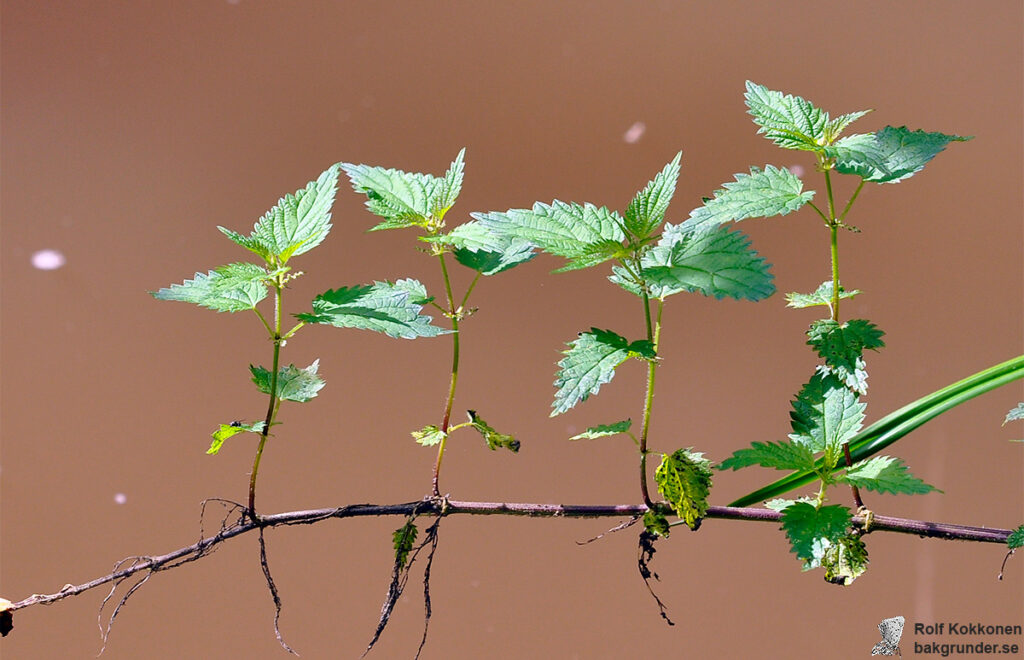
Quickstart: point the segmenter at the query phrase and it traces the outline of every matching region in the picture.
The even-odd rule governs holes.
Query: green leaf
[[[471,221],[456,227],[446,235],[424,237],[428,242],[439,243],[453,247],[454,257],[460,264],[489,276],[503,271],[530,260],[536,255],[534,245],[522,239],[490,231],[479,222]]]
[[[866,181],[878,183],[896,183],[912,176],[919,171],[951,142],[971,140],[972,136],[964,137],[939,133],[928,133],[921,130],[912,131],[906,127],[897,127],[887,126],[875,134],[877,142],[877,152],[880,159],[879,163],[868,163],[853,157],[848,160],[841,157],[836,160],[835,170],[841,173],[858,175]]]
[[[331,208],[335,198],[340,165],[336,164],[324,171],[316,181],[308,183],[306,187],[284,197],[254,225],[252,234],[247,237],[222,227],[217,227],[231,240],[261,256],[269,263],[277,265],[286,263],[290,257],[307,252],[321,243],[330,231]]]
[[[216,455],[220,450],[227,439],[239,433],[248,432],[261,434],[265,426],[265,421],[260,421],[250,424],[246,424],[236,421],[229,424],[220,424],[219,428],[212,435],[213,440],[209,448],[206,453],[209,455]]]
[[[860,430],[864,417],[865,404],[860,402],[855,394],[834,376],[816,373],[803,388],[792,403],[791,422],[794,433],[788,437],[795,442],[804,444],[814,453],[825,452],[827,469],[832,470],[842,453],[841,445]]]
[[[418,314],[423,306],[431,300],[421,282],[405,278],[394,283],[384,282],[330,290],[316,297],[312,302],[313,312],[309,314],[296,314],[297,318],[308,323],[327,324],[337,327],[366,329],[384,333],[389,336],[410,339],[421,337],[431,337],[451,332],[431,324],[432,317]]]
[[[1012,531],[1007,540],[1007,544],[1010,549],[1013,550],[1024,546],[1024,525],[1022,525]]]
[[[735,470],[752,465],[756,465],[783,470],[813,469],[815,460],[812,452],[805,444],[793,442],[768,443],[753,442],[751,448],[746,448],[735,451],[732,456],[718,465],[716,469],[723,470],[731,469]]]
[[[825,548],[820,560],[820,565],[825,568],[825,580],[831,583],[848,586],[867,570],[869,561],[867,549],[860,535],[844,535],[835,542],[822,540]]]
[[[667,225],[659,244],[647,252],[642,259],[643,276],[653,297],[662,299],[680,292],[696,292],[719,299],[726,297],[756,301],[770,296],[775,290],[769,264],[751,248],[749,239],[740,232],[719,227],[702,230],[683,225]],[[633,283],[625,268],[615,267],[610,280],[636,295],[640,295],[640,287]]]
[[[872,111],[873,110],[864,110],[838,116],[827,121],[824,131],[824,135],[826,144],[832,144],[836,139],[848,125]]]
[[[803,181],[787,169],[766,165],[764,170],[752,166],[750,175],[740,173],[734,175],[735,181],[724,183],[722,189],[715,191],[714,196],[706,200],[703,205],[690,212],[690,217],[682,224],[703,227],[709,227],[750,218],[784,215],[797,210],[813,198],[814,191],[803,191]]]
[[[579,338],[569,343],[570,349],[564,352],[565,357],[558,364],[560,370],[554,382],[557,391],[554,399],[552,417],[564,413],[599,390],[601,385],[610,382],[616,368],[630,357],[651,360],[656,358],[652,344],[646,340],[630,341],[609,330],[591,328],[590,332],[580,333]]]
[[[707,498],[712,484],[711,462],[703,457],[702,453],[693,452],[688,449],[679,449],[670,455],[662,454],[662,462],[654,475],[659,491],[668,501],[678,516],[693,530],[697,529],[708,508]]]
[[[196,273],[195,278],[150,293],[155,299],[187,302],[220,312],[234,312],[252,310],[268,293],[265,281],[270,275],[263,267],[249,263],[234,263],[211,270],[208,274]]]
[[[773,141],[777,145],[784,148],[817,151],[825,144],[825,132],[829,119],[829,115],[802,98],[769,89],[747,80],[745,97],[747,105],[755,123],[760,127],[758,133]]]
[[[622,227],[624,221],[618,214],[603,207],[599,208],[591,204],[566,203],[556,200],[550,205],[537,202],[532,209],[512,209],[506,212],[472,213],[472,217],[481,223],[485,229],[510,238],[518,238],[533,244],[545,252],[591,266],[613,257],[608,248],[610,243],[620,244],[625,238]]]
[[[825,146],[822,151],[825,157],[837,162],[841,162],[849,166],[858,165],[871,168],[883,173],[888,173],[885,154],[882,145],[874,133],[851,135],[840,140],[833,145]]]
[[[769,509],[776,511],[782,511],[791,505],[798,502],[813,503],[813,499],[808,497],[801,497],[796,499],[789,499],[777,498],[764,502],[764,506]]]
[[[348,176],[355,192],[367,195],[366,207],[369,211],[386,220],[370,230],[377,230],[401,228],[411,226],[440,226],[444,216],[454,203],[460,192],[463,178],[464,148],[452,164],[444,178],[418,173],[410,173],[395,169],[342,163],[341,167]]]
[[[643,523],[647,531],[655,536],[668,537],[670,532],[670,526],[665,515],[660,512],[652,510],[648,510],[643,517]]]
[[[867,375],[862,357],[864,349],[876,350],[885,346],[881,338],[885,333],[868,320],[856,319],[841,324],[829,318],[812,323],[807,333],[809,338],[807,343],[826,361],[825,372],[833,374],[854,391],[863,395],[867,390]]]
[[[448,434],[442,431],[436,426],[432,425],[428,425],[418,431],[410,432],[416,442],[424,446],[433,446],[438,444],[447,437]]]
[[[796,308],[805,308],[813,306],[826,306],[831,309],[833,286],[832,280],[824,281],[814,292],[807,294],[803,294],[794,292],[786,294],[787,307]],[[850,298],[862,292],[858,290],[847,291],[840,286],[840,299]]]
[[[401,527],[393,533],[393,545],[395,550],[396,564],[399,570],[405,567],[409,555],[412,549],[418,533],[418,529],[410,519]]]
[[[520,446],[520,442],[510,435],[502,434],[498,432],[485,421],[477,415],[475,410],[468,410],[467,412],[471,426],[477,430],[482,436],[491,450],[496,450],[502,448],[508,449],[514,453],[518,453]]]
[[[638,238],[645,238],[663,222],[667,208],[674,194],[680,170],[679,166],[682,152],[678,152],[674,159],[641,190],[630,203],[625,212],[625,224],[629,231]]]
[[[924,482],[911,474],[900,459],[887,456],[877,456],[856,463],[846,471],[845,475],[841,476],[838,481],[862,488],[881,493],[906,494],[922,494],[938,490],[933,486]]]
[[[812,568],[819,562],[823,553],[822,538],[832,544],[837,542],[845,535],[852,519],[849,508],[838,505],[832,505],[816,508],[812,505],[804,502],[796,502],[782,510],[782,527],[791,545],[791,551]]]
[[[299,368],[292,364],[279,369],[276,385],[277,399],[298,402],[308,402],[317,396],[318,391],[324,387],[325,381],[317,374],[319,363],[318,359],[306,368]],[[252,380],[261,392],[267,394],[271,392],[272,373],[263,367],[250,365],[250,370],[253,376]]]
[[[628,434],[631,426],[631,419],[626,420],[607,425],[599,425],[594,427],[590,427],[584,432],[576,435],[570,438],[571,441],[586,439],[594,439],[621,434]]]
[[[1020,403],[1014,408],[1009,411],[1003,423],[1003,425],[1011,421],[1019,420],[1024,419],[1024,402]]]

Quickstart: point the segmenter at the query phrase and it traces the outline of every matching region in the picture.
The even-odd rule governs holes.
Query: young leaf
[[[866,110],[842,115],[828,120],[824,130],[825,144],[832,144],[836,139],[848,125],[872,111],[873,110]]]
[[[643,276],[653,297],[662,299],[680,292],[696,292],[719,299],[726,297],[756,301],[770,296],[775,290],[769,264],[751,248],[749,239],[740,232],[719,227],[702,230],[683,225],[667,225],[659,244],[647,252],[642,259]],[[640,295],[640,288],[632,281],[624,268],[616,266],[610,279],[635,295]]]
[[[824,579],[830,583],[848,586],[867,570],[869,561],[867,549],[860,535],[844,535],[835,542],[823,542],[825,549],[820,560],[820,564],[825,570]]]
[[[433,446],[438,444],[447,437],[447,433],[443,432],[437,426],[429,425],[418,431],[410,432],[416,442],[424,446]]]
[[[813,151],[818,151],[825,142],[825,131],[829,119],[829,115],[801,97],[783,94],[747,80],[745,97],[747,105],[755,123],[760,127],[758,133],[763,134],[777,145],[784,148]]]
[[[317,373],[319,363],[318,359],[306,368],[298,368],[293,364],[279,368],[276,386],[278,399],[298,402],[308,402],[317,396],[318,391],[324,387],[325,382]],[[250,365],[250,370],[253,376],[252,380],[261,392],[267,394],[271,393],[271,385],[272,375],[270,371],[262,367]]]
[[[1007,540],[1007,544],[1010,549],[1013,550],[1024,546],[1024,525],[1022,525],[1012,531]]]
[[[579,338],[569,343],[570,349],[564,352],[565,357],[558,364],[560,370],[554,383],[557,390],[553,404],[552,417],[564,413],[599,390],[601,385],[613,379],[615,368],[631,357],[652,360],[656,358],[652,344],[646,340],[630,341],[611,331],[591,328],[590,332],[580,333]]]
[[[1014,408],[1009,411],[1003,423],[1003,425],[1011,421],[1019,420],[1024,419],[1024,402],[1021,402]]]
[[[409,520],[401,527],[393,533],[393,545],[395,550],[396,564],[399,570],[405,567],[409,554],[412,549],[418,533],[418,530],[413,521]]]
[[[801,497],[796,499],[791,499],[777,498],[764,502],[764,506],[769,509],[776,511],[782,511],[793,504],[798,502],[813,503],[813,499],[808,497]]]
[[[624,221],[618,214],[603,207],[599,208],[591,204],[566,203],[555,200],[551,205],[536,202],[532,209],[512,209],[506,212],[472,213],[472,217],[481,223],[485,229],[510,238],[518,238],[533,244],[543,251],[572,260],[586,261],[587,265],[594,265],[615,256],[606,252],[609,242],[619,244],[626,238],[622,229]],[[596,255],[604,255],[599,261]]]
[[[824,147],[822,151],[825,157],[837,162],[842,162],[848,165],[858,164],[865,167],[869,167],[883,173],[888,173],[886,161],[886,155],[881,144],[878,140],[875,133],[852,135],[842,139],[834,144]]]
[[[421,337],[431,337],[451,332],[431,324],[432,317],[418,314],[423,306],[431,300],[422,284],[413,279],[404,279],[394,283],[386,282],[330,290],[313,299],[313,313],[294,315],[307,323],[327,324],[339,327],[366,329],[384,333],[389,336],[410,339]]]
[[[858,175],[866,181],[878,183],[896,183],[912,176],[919,171],[951,142],[971,140],[972,136],[964,137],[939,133],[928,133],[921,130],[912,131],[905,127],[897,127],[887,126],[875,134],[880,161],[876,163],[865,162],[854,157],[848,159],[841,157],[836,159],[835,170],[841,173]]]
[[[438,178],[428,174],[410,173],[395,169],[342,163],[341,167],[347,174],[355,191],[367,196],[366,206],[369,211],[386,220],[371,229],[371,231],[416,226],[440,225],[444,216],[454,203],[462,187],[464,148],[452,164],[444,178]]]
[[[668,501],[676,513],[692,530],[697,530],[708,507],[707,499],[712,483],[711,462],[703,458],[703,454],[680,448],[671,455],[663,454],[662,461],[655,474],[655,478],[659,491]]]
[[[831,307],[833,288],[833,282],[831,280],[823,282],[814,292],[808,294],[803,294],[794,292],[786,294],[787,307],[796,308],[805,308],[813,306],[824,306]],[[847,291],[840,286],[840,299],[850,298],[862,292],[858,290]]]
[[[679,174],[679,166],[682,152],[678,152],[674,159],[641,190],[630,203],[625,212],[625,224],[629,231],[636,237],[645,238],[663,222],[667,208],[674,194]]]
[[[881,338],[885,333],[868,320],[856,319],[841,324],[828,318],[812,323],[807,333],[809,338],[807,343],[827,362],[823,371],[834,375],[845,383],[852,390],[863,395],[867,390],[865,364],[862,357],[864,349],[876,350],[885,346]]]
[[[853,436],[860,430],[864,417],[865,404],[860,402],[855,394],[834,376],[816,373],[802,389],[792,403],[791,422],[794,433],[789,436],[794,442],[805,444],[813,453],[826,452],[826,465],[830,469],[835,466],[841,453],[841,444]]]
[[[247,237],[222,227],[217,227],[231,240],[264,258],[267,262],[282,266],[292,256],[307,252],[321,243],[330,231],[331,208],[335,198],[340,165],[336,164],[324,171],[316,181],[308,183],[306,187],[284,197],[254,225],[252,234]]]
[[[791,544],[791,551],[812,568],[819,563],[824,550],[822,539],[834,544],[845,535],[852,518],[849,508],[838,505],[832,505],[816,508],[811,504],[804,502],[796,502],[782,510],[782,527]]]
[[[534,245],[525,240],[490,231],[479,222],[471,221],[456,227],[446,235],[423,237],[426,241],[451,246],[456,260],[462,265],[480,272],[486,276],[493,275],[530,260],[536,255]]]
[[[485,421],[477,415],[474,410],[468,410],[467,412],[471,425],[482,435],[488,446],[492,451],[501,448],[508,449],[514,453],[518,453],[520,446],[520,442],[510,435],[502,434],[498,432]]]
[[[846,471],[845,475],[841,476],[838,481],[862,488],[881,493],[908,494],[922,494],[938,490],[933,486],[924,482],[911,474],[900,459],[887,456],[877,456],[856,463]]]
[[[212,435],[213,440],[209,448],[206,453],[209,455],[216,455],[220,450],[227,439],[239,433],[246,432],[261,434],[266,423],[263,420],[252,424],[244,424],[240,422],[233,422],[229,424],[220,424],[219,428]]]
[[[631,419],[626,420],[607,425],[599,425],[594,427],[590,427],[584,432],[576,435],[570,438],[571,441],[586,439],[592,439],[628,433],[631,426]]]
[[[812,451],[804,444],[795,442],[769,442],[765,443],[753,442],[752,447],[738,450],[731,456],[717,466],[718,470],[737,470],[744,467],[755,465],[783,470],[813,469],[815,461]]]
[[[814,191],[803,191],[803,181],[787,169],[766,165],[764,170],[752,166],[750,175],[740,173],[734,175],[735,181],[723,183],[723,189],[717,190],[712,198],[705,201],[703,205],[691,211],[690,216],[683,224],[704,228],[755,217],[771,217],[796,211],[813,198]]]
[[[665,515],[657,511],[649,510],[644,513],[643,520],[644,527],[648,532],[656,537],[668,537],[670,532],[670,526]]]
[[[252,310],[268,293],[265,281],[270,274],[263,268],[255,264],[247,263],[234,263],[211,270],[208,274],[196,273],[195,278],[150,293],[155,299],[187,302],[220,312],[234,312]]]

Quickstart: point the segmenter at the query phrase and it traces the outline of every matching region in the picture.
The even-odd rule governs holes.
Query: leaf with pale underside
[[[656,358],[651,342],[644,340],[630,341],[611,331],[593,328],[588,332],[580,333],[579,338],[570,343],[564,357],[558,364],[560,368],[554,383],[557,390],[553,404],[552,417],[568,411],[578,403],[597,393],[602,385],[612,380],[616,367],[631,357],[649,360]]]
[[[298,402],[307,402],[316,397],[319,390],[324,387],[325,381],[317,374],[319,363],[318,359],[305,368],[298,368],[293,364],[279,368],[276,384],[277,399]],[[252,379],[261,393],[270,394],[272,385],[272,372],[260,366],[250,365],[250,370],[253,375]]]
[[[787,301],[787,307],[796,308],[805,308],[815,306],[824,306],[831,307],[833,288],[833,284],[831,280],[823,282],[813,293],[805,294],[795,292],[787,293],[785,297]],[[841,285],[840,288],[839,298],[844,299],[851,298],[862,292],[858,290],[846,291]]]
[[[919,171],[951,142],[971,140],[971,136],[965,137],[934,132],[930,133],[920,130],[913,131],[904,126],[898,127],[888,126],[874,134],[877,142],[878,163],[866,162],[855,157],[848,159],[838,158],[835,167],[836,171],[846,174],[854,174],[869,182],[882,183],[896,183],[912,176]]]
[[[909,494],[922,494],[939,490],[911,474],[901,459],[887,456],[877,456],[866,460],[857,462],[842,475],[837,481],[880,493]]]
[[[628,434],[631,427],[631,419],[625,420],[606,425],[599,425],[589,428],[585,431],[570,438],[571,441],[586,439],[594,439],[622,434]]]
[[[312,302],[313,312],[294,315],[307,323],[325,324],[341,327],[365,329],[383,333],[389,336],[410,339],[421,337],[431,337],[451,332],[431,324],[431,317],[419,314],[423,306],[431,301],[422,284],[413,279],[403,279],[394,283],[386,282],[330,290],[316,297]]]
[[[324,171],[316,181],[309,183],[306,187],[284,197],[254,225],[253,232],[247,237],[223,227],[218,227],[229,239],[264,258],[269,264],[282,265],[293,256],[307,252],[321,243],[330,231],[331,210],[335,197],[340,166],[336,164]]]
[[[450,233],[422,238],[428,242],[450,246],[457,261],[464,266],[480,272],[485,276],[494,275],[531,260],[536,254],[534,245],[526,240],[491,231],[478,222],[471,221],[455,227]]]
[[[416,442],[424,446],[433,446],[438,444],[447,437],[448,434],[442,431],[436,425],[428,425],[417,431],[410,432]]]
[[[266,282],[272,274],[259,265],[248,263],[236,263],[223,266],[210,271],[206,274],[196,273],[194,279],[149,293],[156,299],[187,302],[220,312],[234,312],[252,310],[268,293]]]
[[[813,198],[815,191],[803,191],[803,181],[787,169],[766,165],[764,169],[752,167],[750,174],[734,174],[735,181],[724,183],[722,189],[715,191],[714,196],[692,211],[682,226],[693,225],[703,228],[751,218],[781,216],[797,210]]]

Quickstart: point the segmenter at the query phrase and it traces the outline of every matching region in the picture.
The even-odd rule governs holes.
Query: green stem
[[[448,313],[452,321],[452,330],[453,346],[450,385],[440,429],[443,433],[447,434],[458,378],[460,353],[459,320],[458,314],[455,308],[450,278],[445,260],[444,253],[438,255],[442,271],[448,306]],[[447,436],[440,442],[432,479],[433,496],[439,497],[439,475],[445,449]]]
[[[833,287],[831,305],[831,316],[832,320],[838,322],[839,318],[840,287],[839,276],[838,232],[838,224],[829,224],[830,234],[831,257],[832,271],[832,283]]]
[[[838,218],[840,225],[844,221],[853,204],[858,196],[865,183],[865,179],[861,179],[857,188],[847,203],[843,211]]]
[[[645,505],[652,510],[654,505],[649,493],[647,482],[647,443],[650,419],[653,402],[657,362],[653,360],[648,363],[648,374],[642,425],[639,443],[641,492]],[[659,344],[663,304],[663,300],[658,300],[656,323],[652,326],[649,297],[646,291],[643,291],[643,300],[647,330],[647,338],[652,344],[656,356]]]
[[[262,455],[268,438],[271,426],[278,410],[277,385],[282,337],[281,332],[281,301],[284,285],[281,275],[275,280],[274,303],[274,329],[272,333],[273,345],[273,354],[270,389],[268,408],[264,422],[264,428],[261,434],[250,477],[248,505],[248,515],[255,521],[259,521],[255,508],[255,494],[256,482]]]

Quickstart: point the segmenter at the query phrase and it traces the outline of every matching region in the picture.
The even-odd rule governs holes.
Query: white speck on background
[[[646,126],[644,122],[637,121],[627,130],[623,136],[623,138],[626,143],[633,144],[637,142],[642,137],[646,130]]]
[[[797,177],[802,177],[805,172],[804,167],[798,164],[789,166],[788,170]]]
[[[114,496],[114,502],[117,504],[122,505],[126,503],[127,499],[126,495],[123,493],[116,493]]]
[[[36,268],[42,270],[54,270],[63,266],[66,262],[64,255],[58,251],[50,249],[45,249],[34,252],[31,258],[32,265]]]

